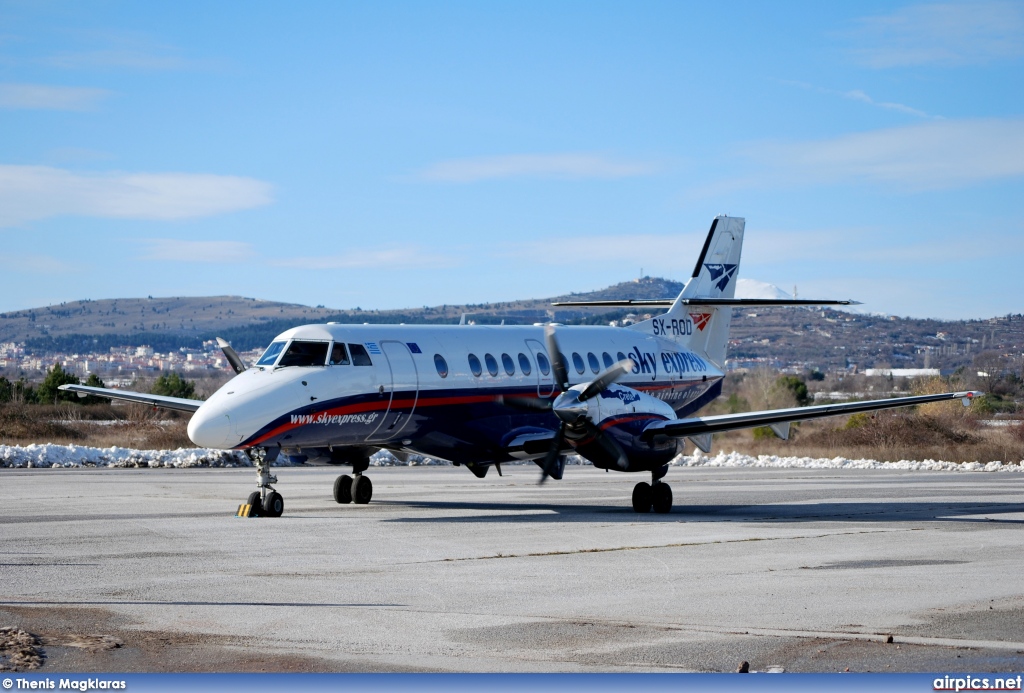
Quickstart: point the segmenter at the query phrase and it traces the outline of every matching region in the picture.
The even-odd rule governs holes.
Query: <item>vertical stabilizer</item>
[[[656,318],[631,326],[635,329],[652,332],[656,335],[677,341],[688,349],[705,356],[719,367],[724,367],[732,309],[727,306],[701,305],[700,299],[734,298],[740,265],[745,218],[723,216],[714,219],[690,278],[668,312]]]

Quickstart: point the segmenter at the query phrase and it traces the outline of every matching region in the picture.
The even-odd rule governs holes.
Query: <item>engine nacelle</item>
[[[624,469],[620,464],[620,458],[609,450],[609,446],[600,444],[590,427],[567,428],[566,439],[575,448],[576,452],[590,461],[599,468],[621,471],[650,471],[665,465],[678,454],[680,445],[677,440],[664,438],[649,442],[640,439],[640,435],[647,426],[654,422],[675,419],[677,415],[670,405],[648,394],[623,385],[612,384],[596,396],[580,404],[586,406],[586,418],[606,435],[611,437],[623,451],[628,462]],[[570,391],[582,391],[585,386],[574,386]]]

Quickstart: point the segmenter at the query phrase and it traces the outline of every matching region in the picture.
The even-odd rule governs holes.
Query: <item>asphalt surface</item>
[[[1024,474],[746,469],[674,469],[669,473],[676,504],[671,515],[636,515],[628,505],[631,487],[643,477],[570,467],[564,481],[537,486],[537,469],[520,465],[480,481],[461,468],[387,468],[370,470],[375,499],[368,506],[338,506],[330,497],[335,468],[278,469],[286,514],[278,519],[240,519],[232,516],[255,482],[253,470],[0,470],[0,627],[15,626],[39,636],[46,658],[42,671],[732,671],[745,659],[755,671],[948,671],[1021,672],[1024,666]]]

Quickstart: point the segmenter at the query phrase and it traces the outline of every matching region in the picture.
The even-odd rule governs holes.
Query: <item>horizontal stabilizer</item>
[[[113,389],[69,384],[60,386],[58,389],[77,393],[80,398],[90,395],[144,404],[156,407],[188,412],[196,412],[204,402],[196,400]]]
[[[794,299],[694,298],[680,299],[680,303],[686,305],[749,307],[796,306],[862,305],[859,301],[849,300],[816,300]],[[669,308],[675,303],[676,299],[652,299],[648,300],[618,300],[596,301],[554,302],[550,305],[562,307],[658,307]]]
[[[792,422],[936,402],[961,399],[965,406],[983,393],[972,391],[937,394],[792,408],[671,420],[652,423],[641,434],[641,440],[649,441],[660,435],[671,437],[687,437],[696,443],[699,436],[726,431],[765,426],[771,427],[781,438],[783,432],[788,433],[788,424]]]

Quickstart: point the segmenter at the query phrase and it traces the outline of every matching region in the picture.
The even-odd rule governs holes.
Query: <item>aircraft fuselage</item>
[[[346,450],[381,447],[439,457],[461,463],[498,462],[514,459],[509,451],[517,439],[556,430],[559,421],[551,412],[525,411],[504,404],[502,397],[549,399],[557,394],[542,326],[448,326],[324,324],[296,327],[277,336],[281,354],[287,355],[293,343],[310,344],[308,360],[328,356],[315,365],[281,365],[283,359],[251,367],[224,385],[199,408],[189,425],[189,436],[200,446],[220,448],[280,447],[285,453],[345,461]],[[672,341],[628,328],[568,325],[557,329],[571,385],[590,382],[602,369],[627,358],[635,365],[617,383],[658,399],[665,407],[630,417],[628,395],[613,386],[595,405],[604,407],[602,421],[615,414],[610,433],[622,438],[636,435],[653,420],[685,416],[702,407],[720,392],[723,373],[715,364]],[[675,453],[676,441],[665,441],[635,456],[634,469],[664,464],[666,455]],[[329,364],[335,354],[347,363]]]

